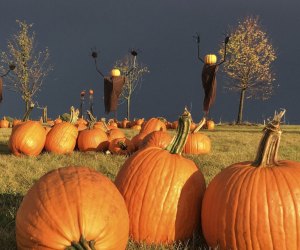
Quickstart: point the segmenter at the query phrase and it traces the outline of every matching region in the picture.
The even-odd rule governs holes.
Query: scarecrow
[[[197,34],[195,37],[197,41],[198,47],[198,58],[204,65],[203,64],[202,75],[202,83],[205,94],[205,95],[203,103],[203,110],[205,113],[205,117],[207,117],[209,110],[211,106],[214,102],[216,97],[216,73],[220,65],[225,62],[226,58],[226,46],[229,41],[229,36],[226,36],[224,43],[224,56],[222,61],[218,62],[217,63],[217,59],[216,55],[212,54],[207,54],[203,60],[200,56],[200,36]]]
[[[9,68],[6,73],[5,73],[2,75],[0,75],[0,103],[2,102],[3,96],[2,97],[3,89],[3,82],[2,78],[6,76],[11,72],[9,71],[13,71],[14,70],[16,66],[14,64],[10,64],[9,67]]]
[[[108,76],[104,76],[104,75],[98,67],[97,65],[97,61],[98,53],[94,51],[92,52],[92,56],[94,59],[97,72],[103,77],[104,81],[104,101],[105,111],[107,114],[111,112],[115,112],[116,115],[119,98],[122,92],[123,85],[125,84],[126,78],[135,68],[135,64],[137,55],[137,53],[135,50],[131,50],[131,54],[134,58],[133,63],[133,67],[127,72],[125,76],[121,76],[121,74],[120,70],[115,68],[111,70],[110,75]]]

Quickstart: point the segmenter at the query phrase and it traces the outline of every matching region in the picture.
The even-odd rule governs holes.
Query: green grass
[[[44,174],[53,169],[64,166],[73,165],[79,165],[88,166],[101,172],[113,180],[126,158],[122,156],[105,155],[101,153],[85,153],[75,152],[70,155],[56,155],[47,153],[43,153],[37,157],[16,157],[10,154],[7,144],[12,129],[0,129],[0,250],[16,249],[15,234],[15,219],[16,213],[22,198],[33,184],[36,181]],[[237,162],[249,160],[254,160],[257,146],[261,137],[263,126],[235,126],[216,126],[215,131],[201,131],[209,136],[212,142],[212,152],[208,155],[195,156],[187,155],[187,157],[193,160],[204,174],[207,184],[211,181],[214,176],[227,166]],[[279,159],[288,159],[296,161],[300,161],[300,126],[282,126],[283,131],[279,155]],[[201,237],[196,236],[187,243],[181,243],[177,245],[169,246],[154,246],[138,245],[130,241],[127,249],[190,249],[194,244],[200,249],[206,247]],[[132,138],[137,132],[129,130],[124,130],[127,137]]]

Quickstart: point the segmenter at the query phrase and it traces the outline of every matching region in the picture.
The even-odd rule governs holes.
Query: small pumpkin
[[[209,137],[203,133],[198,132],[203,126],[206,122],[206,120],[204,117],[200,122],[188,136],[187,141],[184,148],[183,152],[187,154],[191,154],[195,155],[206,154],[210,153],[211,149],[211,141]]]
[[[120,76],[121,74],[120,70],[116,68],[115,68],[111,70],[111,76],[116,77]]]
[[[205,56],[204,60],[205,64],[215,64],[217,61],[217,56],[214,54],[209,54]]]
[[[115,182],[117,186],[124,198],[128,209],[130,221],[130,235],[133,240],[139,242],[144,242],[151,244],[172,243],[175,241],[182,241],[192,237],[193,233],[200,225],[200,217],[201,203],[205,187],[205,181],[203,175],[193,161],[185,158],[181,154],[190,126],[190,113],[186,110],[180,118],[180,123],[178,133],[175,140],[168,146],[167,150],[156,147],[149,147],[137,152],[127,159],[117,175]]]
[[[79,151],[83,152],[90,151],[103,151],[107,150],[108,144],[108,139],[107,135],[103,130],[98,128],[94,128],[94,123],[95,125],[96,120],[93,116],[90,111],[87,111],[90,118],[89,124],[88,125],[88,129],[83,130],[79,132],[78,138],[77,140],[77,144]]]
[[[25,196],[17,212],[16,219],[16,239],[18,249],[83,249],[88,250],[102,249],[125,250],[128,241],[129,221],[128,214],[124,200],[115,186],[109,179],[100,173],[87,167],[78,167],[70,166],[53,170],[40,178],[30,189]]]
[[[215,126],[215,124],[213,120],[207,120],[205,126],[206,129],[210,130],[214,130]]]
[[[9,128],[10,123],[9,122],[6,118],[7,117],[3,117],[2,121],[1,119],[0,122],[0,128]]]

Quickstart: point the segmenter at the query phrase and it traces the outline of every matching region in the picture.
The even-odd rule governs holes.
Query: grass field
[[[10,129],[0,129],[0,250],[16,249],[15,234],[15,218],[18,207],[24,195],[33,184],[37,180],[44,174],[53,169],[64,166],[73,165],[77,165],[88,166],[101,172],[113,180],[126,157],[121,156],[105,155],[101,153],[85,153],[75,152],[70,155],[55,155],[47,153],[43,153],[37,157],[16,157],[10,154],[7,144],[11,131]],[[258,143],[262,134],[263,126],[227,126],[216,126],[215,131],[201,131],[209,136],[212,142],[212,150],[209,155],[195,156],[187,155],[185,156],[193,160],[204,174],[207,185],[212,179],[212,178],[224,168],[234,163],[247,160],[254,160]],[[283,131],[279,153],[279,159],[287,159],[300,161],[300,126],[282,126]],[[164,246],[154,247],[149,247],[142,245],[137,245],[132,242],[128,242],[128,249],[186,249],[190,248],[191,244],[197,244],[199,249],[204,248],[204,243],[192,243],[188,246],[184,244],[168,247]],[[124,130],[127,137],[130,138],[137,133],[130,130]],[[193,241],[200,237],[196,237]]]

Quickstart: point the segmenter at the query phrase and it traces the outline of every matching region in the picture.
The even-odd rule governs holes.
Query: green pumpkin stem
[[[204,116],[200,121],[198,125],[196,127],[192,132],[193,134],[196,133],[203,127],[206,122],[206,118]]]
[[[273,120],[267,124],[263,131],[264,132],[260,142],[256,156],[256,158],[252,164],[252,166],[259,167],[264,167],[278,165],[277,160],[277,156],[282,132],[280,128],[280,123],[281,119],[285,113],[286,109],[277,114],[275,113]]]
[[[66,247],[65,250],[95,250],[95,241],[91,240],[93,241],[88,241],[82,236],[81,235],[79,242],[72,241],[71,244],[71,246]]]
[[[30,105],[28,109],[24,115],[22,121],[25,122],[23,121],[28,121],[30,116],[30,114],[32,111],[35,105],[33,104],[35,103],[30,103]]]
[[[89,117],[88,125],[88,129],[93,129],[94,125],[97,121],[96,119],[88,109],[87,112],[87,113]]]
[[[70,117],[69,122],[72,124],[76,124],[76,123],[78,119],[79,114],[79,110],[78,109],[74,110],[76,109],[72,106],[71,105],[70,112]]]
[[[191,122],[191,115],[187,109],[188,108],[185,108],[184,113],[179,117],[177,131],[176,135],[174,137],[171,142],[167,147],[166,150],[167,150],[172,154],[181,154],[185,145],[189,133]]]

